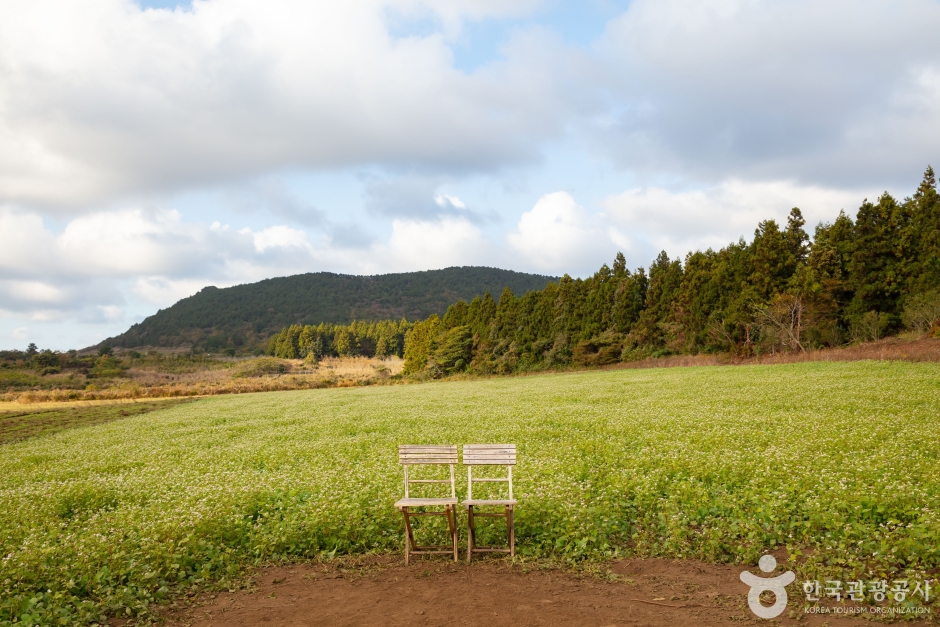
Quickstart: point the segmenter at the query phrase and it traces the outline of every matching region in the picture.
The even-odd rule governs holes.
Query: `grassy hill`
[[[344,275],[324,272],[282,277],[221,289],[210,286],[131,327],[127,332],[104,341],[102,345],[130,348],[144,346],[180,346],[188,344],[211,351],[233,348],[242,352],[258,345],[270,335],[291,324],[348,323],[353,320],[406,319],[414,320],[445,312],[448,306],[461,299],[468,301],[489,291],[496,297],[507,286],[517,295],[542,288],[556,278],[485,267],[454,267],[441,270],[369,276]]]

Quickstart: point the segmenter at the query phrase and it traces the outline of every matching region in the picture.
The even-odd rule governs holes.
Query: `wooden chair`
[[[403,514],[406,528],[405,551],[405,562],[409,564],[411,554],[453,554],[454,561],[458,561],[458,547],[456,517],[457,498],[455,492],[454,466],[457,462],[457,445],[399,445],[399,462],[404,468],[404,497],[394,504]],[[412,516],[443,516],[447,519],[451,537],[451,545],[418,546],[415,542],[411,522]],[[450,465],[450,479],[414,479],[409,477],[409,469],[410,465]],[[411,498],[409,488],[409,484],[449,484],[451,496],[442,498]],[[444,511],[409,511],[413,507],[432,507],[444,505]]]
[[[516,444],[503,444],[489,445],[473,444],[463,446],[463,462],[468,471],[468,488],[467,499],[461,504],[467,508],[468,516],[468,546],[467,559],[469,564],[474,553],[497,552],[507,552],[514,557],[514,507],[517,502],[513,497],[512,469],[516,462]],[[492,546],[476,546],[475,525],[475,517],[506,518],[508,548],[499,548]],[[508,499],[473,499],[473,482],[508,482]],[[472,467],[481,465],[495,466],[507,466],[507,476],[503,478],[473,478]],[[505,513],[474,513],[474,506],[505,506]]]

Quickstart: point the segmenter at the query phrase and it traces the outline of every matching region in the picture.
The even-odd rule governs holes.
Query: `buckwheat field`
[[[753,565],[764,550],[788,547],[798,577],[851,579],[906,574],[915,579],[940,570],[940,365],[857,362],[612,371],[366,388],[315,390],[216,397],[106,424],[60,432],[0,447],[0,624],[65,624],[102,622],[106,616],[148,616],[154,604],[185,591],[235,582],[249,564],[402,548],[402,521],[392,504],[402,493],[398,443],[517,443],[520,457],[515,472],[517,551],[521,559],[547,558],[571,563],[596,562],[620,556],[664,556]],[[466,469],[457,466],[458,497],[466,490]]]

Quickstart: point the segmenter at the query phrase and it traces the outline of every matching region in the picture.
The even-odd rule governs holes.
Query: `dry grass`
[[[383,369],[387,376],[393,376],[401,373],[404,363],[402,359],[395,357],[384,360],[361,357],[351,358],[324,358],[318,365],[318,370],[331,372],[336,376],[342,378],[366,378],[375,377],[377,372]]]
[[[725,354],[703,355],[677,355],[616,364],[606,367],[610,369],[622,369],[730,365],[782,364],[825,361],[832,362],[875,360],[880,361],[940,362],[940,339],[928,337],[908,335],[843,347],[814,350],[803,352],[783,352],[751,357],[742,357]]]
[[[841,348],[810,351],[803,353],[787,353],[772,355],[766,355],[757,359],[754,363],[774,364],[779,363],[792,363],[816,361],[856,361],[867,360],[921,362],[940,362],[940,340],[928,337],[909,337],[894,337]]]
[[[139,367],[128,369],[125,377],[95,382],[82,389],[57,389],[10,392],[0,395],[0,401],[13,402],[21,404],[185,397],[337,387],[350,387],[385,383],[402,371],[403,361],[396,357],[384,359],[356,357],[325,359],[318,364],[308,364],[301,360],[278,360],[286,372],[261,376],[239,376],[239,367],[250,363],[233,361],[222,366],[211,364],[205,368],[179,372],[169,372],[156,368]]]

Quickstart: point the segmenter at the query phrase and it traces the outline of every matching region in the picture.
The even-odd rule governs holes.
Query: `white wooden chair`
[[[399,445],[399,463],[403,466],[404,476],[404,497],[394,504],[403,514],[406,528],[405,549],[405,562],[409,564],[411,554],[453,554],[454,561],[458,561],[458,547],[456,517],[457,498],[455,492],[454,466],[457,462],[457,445]],[[451,537],[451,546],[439,545],[420,546],[415,543],[411,522],[412,516],[443,516],[447,519]],[[414,479],[409,476],[409,468],[413,465],[449,465],[450,479]],[[409,484],[449,484],[451,496],[439,498],[411,498]],[[444,511],[409,511],[413,507],[434,507],[444,506]]]
[[[514,557],[514,507],[517,502],[513,497],[512,469],[516,462],[516,444],[470,444],[463,447],[463,462],[468,471],[468,486],[467,499],[461,504],[468,509],[468,548],[467,559],[469,564],[474,553],[499,552],[506,552]],[[476,546],[475,517],[506,518],[508,548],[500,548],[492,546]],[[508,499],[473,499],[473,486],[474,482],[508,482]],[[507,466],[507,476],[499,478],[474,478],[472,474],[473,467],[482,465],[491,466]],[[474,507],[499,506],[505,507],[505,513],[474,513]]]

